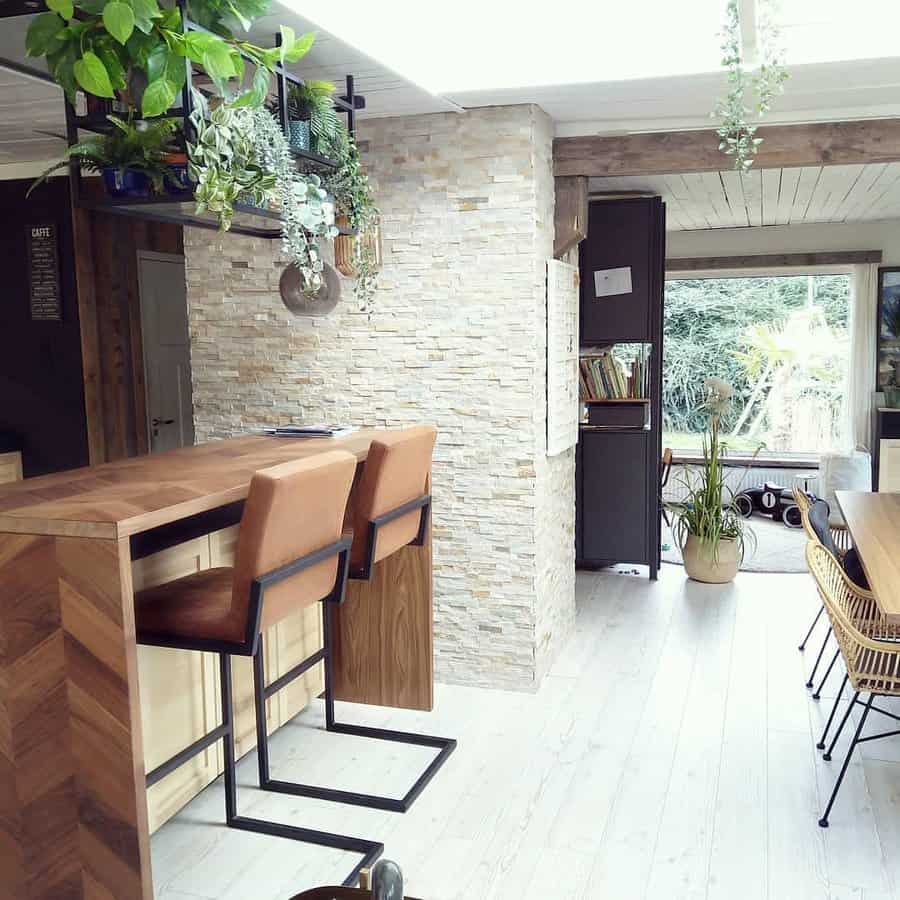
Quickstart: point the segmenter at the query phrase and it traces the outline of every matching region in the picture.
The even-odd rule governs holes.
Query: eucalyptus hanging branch
[[[749,171],[762,140],[756,136],[758,126],[747,121],[753,115],[760,118],[770,111],[775,98],[782,93],[788,76],[778,39],[779,33],[774,14],[773,0],[759,0],[757,31],[761,64],[754,75],[748,75],[744,68],[739,0],[728,0],[725,27],[722,34],[723,67],[727,68],[728,92],[718,103],[713,114],[722,121],[716,132],[720,139],[719,149],[734,158],[734,169],[743,172]]]

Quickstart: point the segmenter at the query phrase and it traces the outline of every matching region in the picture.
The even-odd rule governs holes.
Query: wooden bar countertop
[[[48,475],[0,486],[0,532],[108,538],[125,537],[246,498],[253,472],[265,467],[338,449],[348,451],[364,462],[372,439],[378,435],[378,429],[363,429],[342,437],[317,439],[253,435],[215,441],[154,456],[144,456]]]
[[[379,429],[366,429],[341,438],[306,439],[247,436],[35,478],[0,487],[0,858],[0,900],[35,898],[153,900],[132,579],[133,542],[149,539],[185,520],[192,521],[246,498],[253,472],[269,466],[338,449],[349,451],[363,464]],[[375,565],[371,579],[350,582],[345,601],[334,609],[334,684],[337,699],[426,710],[433,705],[433,648],[431,519],[423,546],[407,546]]]

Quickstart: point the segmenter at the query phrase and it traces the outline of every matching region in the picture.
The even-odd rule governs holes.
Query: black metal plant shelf
[[[76,159],[70,163],[70,179],[73,202],[76,206],[100,212],[214,230],[220,228],[215,213],[197,214],[193,197],[189,191],[175,195],[156,195],[144,198],[85,198],[81,189],[81,168]],[[281,217],[278,211],[237,202],[230,231],[238,234],[269,239],[281,238]],[[100,133],[112,128],[104,113],[79,116],[72,105],[65,99],[67,139],[70,146],[78,141],[79,129]],[[289,132],[288,113],[288,92],[290,84],[304,84],[303,79],[293,75],[279,63],[273,70],[277,91],[279,120],[286,136]],[[365,108],[365,98],[355,93],[353,75],[345,77],[345,94],[334,99],[335,110],[347,115],[347,126],[351,137],[355,132],[355,112]],[[337,168],[338,162],[315,152],[290,148],[299,172],[320,173]],[[183,122],[183,133],[187,135],[191,126],[189,120],[193,109],[191,91],[194,72],[190,63],[186,62],[187,76],[180,107],[171,109],[164,116],[168,118],[180,118]],[[184,0],[177,0],[185,31],[208,31],[187,16]],[[253,62],[243,54],[245,61]]]

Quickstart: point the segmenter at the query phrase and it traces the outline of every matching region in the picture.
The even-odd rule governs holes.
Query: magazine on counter
[[[264,429],[264,433],[275,436],[297,438],[308,438],[341,437],[351,434],[356,430],[356,426],[342,425],[313,424],[315,425],[287,425]]]

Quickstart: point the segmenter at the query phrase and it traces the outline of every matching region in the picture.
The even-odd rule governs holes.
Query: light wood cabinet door
[[[217,726],[221,720],[218,680],[218,663],[216,654],[143,646],[138,646],[138,664],[145,760],[147,772],[159,765]],[[147,793],[150,830],[154,831],[213,780],[222,769],[221,744],[216,743],[150,788]],[[204,536],[137,561],[132,566],[135,592],[209,567],[209,539]]]
[[[0,484],[17,481],[22,479],[22,470],[21,453],[17,451],[0,453]]]

